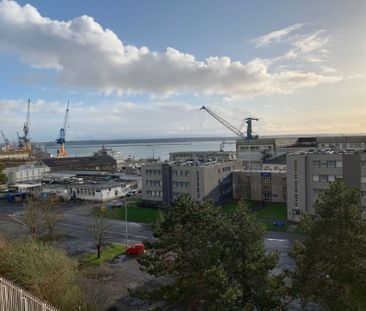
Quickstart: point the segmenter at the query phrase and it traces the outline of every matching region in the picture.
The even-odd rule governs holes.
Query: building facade
[[[173,163],[159,163],[151,165],[146,165],[142,167],[141,175],[142,177],[142,199],[146,202],[156,205],[164,205],[169,206],[178,198],[183,195],[188,195],[193,199],[199,201],[206,199],[214,202],[218,202],[232,197],[232,172],[241,169],[242,165],[241,161],[229,161],[227,162],[195,162]]]
[[[287,155],[287,187],[288,195],[287,199],[288,213],[288,220],[298,222],[302,213],[314,214],[314,204],[320,192],[329,189],[329,183],[334,182],[337,178],[341,178],[351,187],[360,190],[361,196],[361,206],[366,210],[366,153],[359,151],[319,151],[317,152],[295,153]]]
[[[34,181],[38,181],[42,180],[45,174],[46,173],[50,171],[49,167],[45,165],[19,165],[21,166],[10,168],[6,168],[4,171],[7,176],[7,183],[10,184],[14,184],[24,182]]]
[[[245,170],[243,171],[237,171],[233,172],[233,198],[236,200],[250,200],[266,202],[272,202],[287,203],[287,176],[286,171],[266,170]]]

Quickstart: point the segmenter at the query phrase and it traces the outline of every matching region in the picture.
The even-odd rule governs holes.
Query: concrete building
[[[303,151],[315,150],[328,148],[332,150],[363,150],[366,146],[366,136],[323,136],[319,137],[275,138],[262,138],[249,140],[243,139],[238,139],[236,142],[236,148],[237,158],[244,161],[244,166],[248,169],[260,169],[263,161],[289,153]]]
[[[155,205],[169,205],[181,195],[187,195],[196,200],[200,201],[204,199],[212,200],[214,202],[218,202],[232,197],[232,172],[242,168],[242,161],[214,162],[207,162],[191,161],[193,162],[173,163],[160,163],[142,166],[142,199],[145,201]]]
[[[24,182],[35,181],[39,181],[43,179],[45,173],[49,172],[50,168],[47,166],[43,164],[39,164],[37,165],[21,165],[17,167],[10,168],[6,168],[4,171],[7,176],[7,183],[10,184],[14,184]]]
[[[272,202],[287,203],[287,173],[283,170],[246,170],[242,171],[233,171],[233,198],[237,200],[250,200],[266,202]]]
[[[314,213],[313,205],[321,191],[329,189],[329,182],[333,182],[338,178],[342,178],[348,185],[361,191],[361,206],[366,210],[366,153],[361,151],[321,151],[313,152],[292,153],[287,156],[287,187],[288,195],[287,199],[288,213],[288,220],[298,222],[300,218],[301,213],[305,212],[310,214]]]
[[[169,154],[169,160],[173,162],[197,161],[205,162],[212,161],[224,162],[225,161],[231,161],[236,159],[236,153],[232,151],[186,151],[182,152],[173,152]]]

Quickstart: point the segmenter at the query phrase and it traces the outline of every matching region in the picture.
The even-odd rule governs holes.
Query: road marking
[[[270,238],[266,238],[266,240],[271,241],[275,241],[282,242],[289,241],[286,239],[282,239]]]
[[[76,228],[79,229],[84,229],[86,232],[87,230],[86,226],[70,224],[59,222],[58,223],[59,225]],[[142,236],[131,234],[129,232],[128,236],[131,237],[144,239],[155,240],[157,239],[153,237]],[[106,233],[114,234],[116,235],[125,236],[125,233],[117,232],[118,231],[105,230]]]

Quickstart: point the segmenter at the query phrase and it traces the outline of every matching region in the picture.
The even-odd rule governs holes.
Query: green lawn
[[[81,265],[96,266],[102,264],[107,261],[111,260],[120,255],[124,253],[125,253],[126,249],[125,247],[119,244],[113,244],[103,247],[101,251],[101,255],[100,258],[97,258],[96,251],[93,253],[89,253],[81,256],[80,261]]]
[[[261,202],[249,201],[245,201],[245,204],[254,211],[256,212],[257,217],[258,221],[262,222],[266,226],[267,230],[274,231],[286,231],[289,225],[286,221],[287,217],[287,208],[286,204],[282,203],[266,203],[262,208]],[[224,203],[221,207],[224,213],[227,213],[236,209],[238,205],[239,201],[229,201]],[[285,221],[285,225],[283,227],[277,226],[272,223],[275,220],[280,220]]]
[[[275,220],[286,220],[287,218],[287,208],[286,204],[282,203],[267,203],[264,208],[258,210],[257,213],[257,217],[259,218]]]
[[[127,217],[128,221],[144,223],[153,223],[157,221],[161,216],[161,214],[164,212],[160,209],[154,208],[145,208],[133,206],[130,206],[130,204],[128,204],[127,211]],[[117,207],[119,208],[114,208],[107,211],[107,217],[113,219],[125,220],[125,208],[123,207]]]

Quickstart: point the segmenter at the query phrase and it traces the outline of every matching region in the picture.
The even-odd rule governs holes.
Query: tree
[[[3,184],[5,184],[7,181],[7,177],[4,172],[4,166],[1,162],[0,165],[0,185]]]
[[[57,212],[58,200],[54,197],[49,197],[46,199],[28,198],[24,204],[24,215],[23,220],[28,230],[28,233],[33,240],[37,239],[41,239],[51,241],[55,238],[55,231],[57,222],[60,218],[60,216]]]
[[[296,262],[296,270],[289,275],[293,278],[291,292],[298,297],[319,302],[328,310],[366,310],[366,223],[361,219],[360,195],[358,191],[351,189],[340,179],[335,182],[330,184],[330,189],[320,194],[319,198],[314,205],[315,211],[315,216],[303,215],[302,224],[309,237],[302,243],[297,241],[291,249],[290,254]]]
[[[193,201],[186,196],[176,201],[175,205],[167,210],[163,218],[153,226],[153,231],[158,240],[151,243],[145,243],[149,251],[144,255],[140,256],[138,260],[144,270],[155,276],[167,276],[170,281],[153,290],[141,289],[133,293],[141,297],[156,300],[164,300],[169,311],[175,303],[186,310],[252,310],[256,308],[260,310],[275,310],[281,306],[282,286],[282,277],[270,273],[277,263],[277,256],[273,254],[265,255],[263,237],[264,229],[262,225],[256,222],[255,216],[242,204],[234,214],[223,215],[220,209],[207,202],[199,203]]]
[[[101,248],[103,244],[105,236],[105,230],[108,223],[107,222],[106,212],[101,209],[100,206],[96,206],[92,208],[91,213],[91,224],[89,227],[91,233],[93,237],[95,243],[97,254],[97,258],[100,258],[101,252]]]
[[[38,297],[47,301],[61,310],[77,310],[81,299],[80,289],[76,284],[77,262],[68,257],[64,251],[56,249],[50,245],[35,241],[14,241],[0,244],[0,275],[5,277],[15,282],[19,285],[29,290]]]

